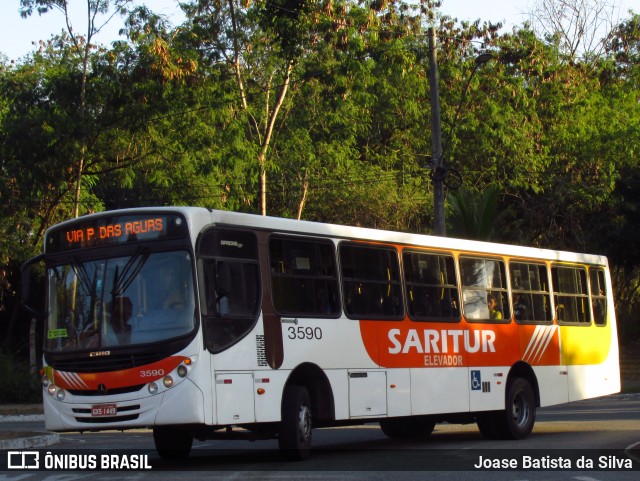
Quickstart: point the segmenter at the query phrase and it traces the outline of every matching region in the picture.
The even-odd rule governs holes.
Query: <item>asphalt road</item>
[[[314,430],[313,452],[309,461],[288,464],[279,458],[276,441],[211,441],[195,442],[191,457],[186,464],[174,465],[161,460],[154,452],[151,433],[146,430],[118,432],[60,434],[60,443],[45,449],[51,454],[123,452],[144,455],[152,470],[126,470],[126,479],[174,480],[183,477],[192,480],[230,479],[373,480],[480,479],[521,481],[526,480],[574,480],[579,481],[638,480],[640,474],[640,396],[615,396],[606,398],[541,409],[532,435],[522,441],[490,441],[483,438],[475,425],[439,425],[427,442],[412,442],[387,439],[376,424],[347,428]],[[77,471],[56,469],[51,471],[8,470],[0,473],[0,480],[61,480],[90,479],[94,480],[123,479],[124,471]],[[26,418],[1,421],[1,429],[19,431],[44,429],[41,421]]]

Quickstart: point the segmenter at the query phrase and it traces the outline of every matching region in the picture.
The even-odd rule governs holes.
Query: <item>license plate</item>
[[[116,404],[101,404],[99,405],[92,405],[91,412],[92,417],[109,416],[115,416],[117,413],[117,408]]]

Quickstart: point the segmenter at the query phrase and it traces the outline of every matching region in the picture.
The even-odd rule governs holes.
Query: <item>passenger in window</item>
[[[229,264],[222,262],[218,262],[216,270],[216,299],[217,311],[220,316],[225,316],[230,314],[229,297],[231,290],[231,268]]]
[[[222,296],[217,299],[217,310],[219,315],[224,316],[229,315],[229,304],[228,297],[226,296]]]
[[[496,298],[493,294],[488,294],[487,301],[489,309],[489,316],[491,320],[503,320],[502,312],[498,308],[498,302]]]
[[[527,307],[522,299],[522,295],[517,295],[514,300],[514,313],[515,319],[519,321],[526,319]]]
[[[441,302],[442,309],[441,310],[441,317],[450,318],[456,318],[459,314],[458,304],[456,299],[452,297],[448,299],[445,297]]]

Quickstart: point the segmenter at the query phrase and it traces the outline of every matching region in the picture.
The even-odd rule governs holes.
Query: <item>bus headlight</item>
[[[155,382],[151,382],[148,386],[148,390],[150,394],[154,395],[155,394],[158,392],[158,386]]]
[[[163,383],[166,388],[170,388],[172,387],[174,382],[172,377],[170,376],[165,376],[163,379]]]
[[[49,378],[45,375],[43,375],[41,379],[42,386],[46,389],[47,389],[50,384],[50,382]]]
[[[46,387],[48,394],[53,397],[56,393],[56,386],[53,384],[48,384]]]
[[[59,401],[63,401],[65,397],[65,391],[62,389],[58,389],[56,393],[56,397]]]
[[[188,373],[188,370],[186,366],[182,364],[178,366],[177,371],[178,376],[182,378],[186,377]]]

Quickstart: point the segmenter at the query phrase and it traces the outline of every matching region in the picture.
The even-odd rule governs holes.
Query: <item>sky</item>
[[[36,49],[33,42],[49,39],[51,35],[59,33],[65,27],[63,15],[55,10],[40,17],[37,13],[26,19],[22,19],[19,14],[20,0],[0,0],[0,53],[5,55],[10,60],[18,60]],[[484,21],[503,22],[505,30],[509,31],[529,19],[527,12],[531,11],[537,0],[443,0],[442,13],[456,18],[461,21],[480,19]],[[141,0],[137,3],[145,3],[154,11],[168,16],[173,23],[179,23],[181,18],[177,0]],[[116,18],[107,25],[98,38],[99,43],[107,44],[118,38],[117,32],[121,25]],[[625,19],[630,8],[640,13],[640,2],[636,0],[609,0],[620,6],[620,16]],[[77,31],[82,31],[84,15],[82,8],[86,4],[86,0],[70,0],[70,5],[76,5],[78,9],[75,14]]]

